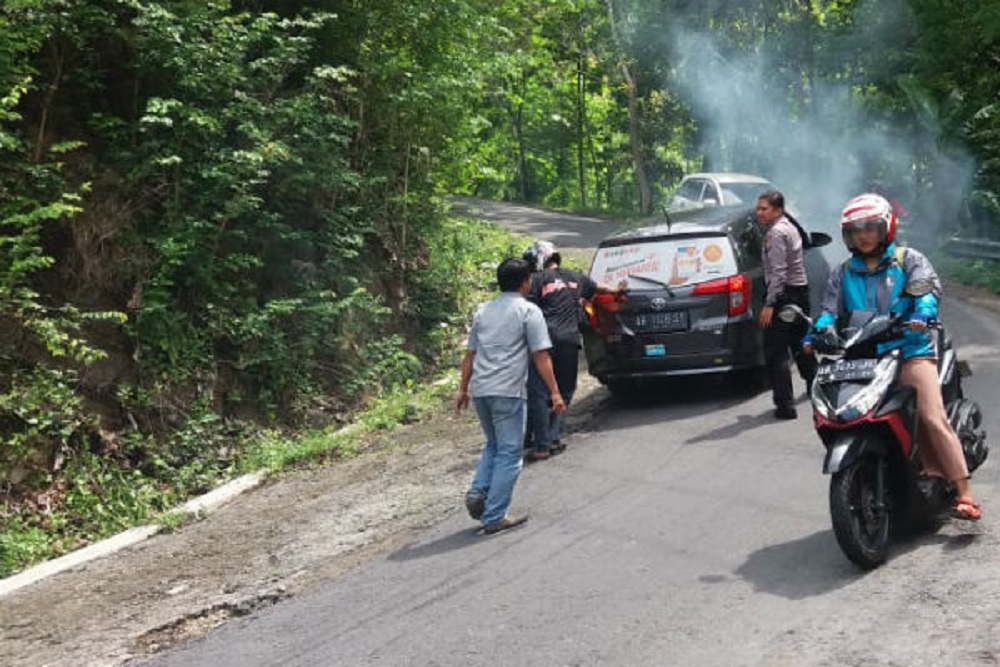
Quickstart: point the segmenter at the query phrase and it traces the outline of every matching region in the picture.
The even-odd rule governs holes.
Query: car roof
[[[730,172],[701,172],[687,175],[684,179],[703,178],[713,179],[721,183],[742,182],[768,184],[772,182],[764,177],[749,174]]]
[[[754,209],[745,205],[717,206],[685,210],[670,214],[669,218],[659,215],[639,221],[636,225],[612,234],[601,241],[598,247],[621,245],[637,241],[646,241],[681,236],[689,236],[701,234],[712,235],[727,234],[732,226],[746,221],[747,218],[753,217]]]

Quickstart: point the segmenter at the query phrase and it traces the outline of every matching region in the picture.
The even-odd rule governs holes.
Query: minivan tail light
[[[694,285],[693,295],[721,294],[728,293],[729,298],[728,309],[728,316],[733,317],[747,312],[751,301],[751,287],[752,283],[748,275],[743,273]]]
[[[603,335],[609,335],[615,332],[614,318],[610,316],[618,312],[623,302],[627,301],[627,296],[620,293],[601,292],[596,294],[589,300],[584,300],[583,307],[592,330]]]

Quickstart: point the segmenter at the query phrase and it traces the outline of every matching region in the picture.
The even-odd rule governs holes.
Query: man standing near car
[[[804,249],[805,235],[800,226],[786,214],[784,196],[775,189],[759,196],[756,208],[757,218],[766,230],[762,255],[767,289],[764,304],[759,317],[759,324],[764,330],[764,342],[765,356],[775,409],[774,416],[778,419],[796,419],[797,412],[794,406],[789,351],[794,356],[799,372],[809,392],[816,370],[816,362],[813,356],[802,353],[800,341],[807,331],[807,324],[799,319],[790,324],[774,318],[775,310],[787,304],[795,304],[808,314],[810,310],[808,284],[804,261]]]
[[[540,309],[525,298],[531,287],[531,267],[524,259],[503,260],[497,270],[497,278],[502,294],[484,305],[475,315],[461,367],[461,380],[455,403],[456,412],[468,406],[471,395],[486,441],[481,457],[466,497],[466,508],[473,519],[482,521],[484,533],[491,534],[517,526],[527,521],[527,516],[514,517],[507,514],[522,465],[523,444],[526,416],[526,387],[529,364],[533,361],[550,392],[553,413],[560,414],[565,407],[554,376],[549,352],[551,341]]]
[[[568,409],[577,385],[579,364],[581,300],[591,298],[599,286],[585,274],[561,268],[561,256],[552,243],[547,241],[537,241],[522,255],[535,269],[528,298],[541,309],[552,344],[551,353],[553,371],[562,397]],[[540,373],[532,367],[528,379],[528,437],[531,447],[524,458],[530,462],[548,459],[551,455],[560,453],[565,449],[561,436],[564,413],[555,413],[549,410],[549,391]]]

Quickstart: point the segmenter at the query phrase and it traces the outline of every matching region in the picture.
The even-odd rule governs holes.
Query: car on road
[[[701,208],[684,211],[609,236],[598,244],[589,273],[599,283],[628,286],[622,294],[600,293],[584,305],[588,320],[583,343],[590,373],[616,393],[628,392],[652,378],[715,373],[742,374],[757,383],[764,375],[763,335],[757,321],[765,294],[761,252],[764,232],[750,206]],[[813,306],[817,306],[826,282],[830,264],[816,249],[831,242],[828,233],[803,233],[807,242],[805,256]]]
[[[754,205],[759,195],[767,191],[776,189],[773,183],[766,178],[748,174],[715,172],[690,174],[684,177],[677,188],[666,202],[665,207],[668,211],[673,211],[710,206]]]

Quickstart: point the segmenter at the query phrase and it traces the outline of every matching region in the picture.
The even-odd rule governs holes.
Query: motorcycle
[[[829,495],[830,514],[837,543],[848,558],[863,569],[874,569],[886,561],[893,534],[939,526],[949,514],[956,496],[953,484],[946,480],[922,475],[915,389],[898,384],[903,361],[900,350],[890,344],[903,336],[909,324],[899,315],[855,312],[846,328],[816,340],[813,346],[819,361],[811,392],[815,428],[826,449],[823,471],[831,477]],[[938,375],[948,418],[959,437],[970,473],[985,461],[988,451],[979,405],[964,397],[961,380],[970,373],[967,364],[961,363],[940,322],[927,323],[937,347]],[[929,280],[909,282],[902,298],[923,296],[933,288]],[[791,304],[777,314],[786,323],[802,317],[812,328],[813,322],[802,310]]]

